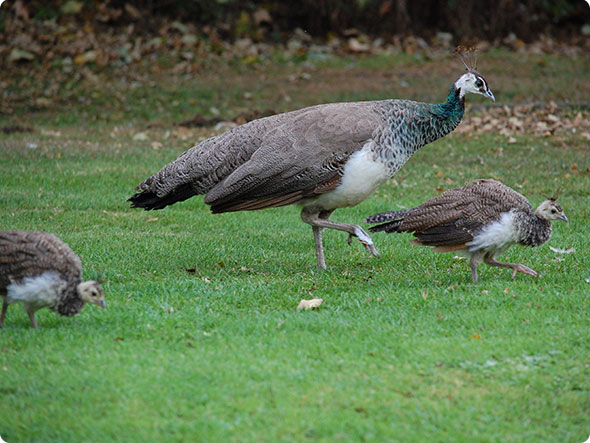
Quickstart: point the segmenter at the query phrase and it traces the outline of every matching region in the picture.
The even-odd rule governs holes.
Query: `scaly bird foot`
[[[524,265],[520,264],[516,264],[512,266],[513,271],[512,276],[512,278],[515,278],[516,274],[519,272],[530,275],[536,277],[538,276],[538,273]]]
[[[356,237],[360,243],[364,245],[367,252],[380,259],[380,255],[376,249],[372,240],[370,236],[360,227],[356,226],[354,229],[354,233],[350,233],[348,239],[348,244],[352,246],[353,237]]]

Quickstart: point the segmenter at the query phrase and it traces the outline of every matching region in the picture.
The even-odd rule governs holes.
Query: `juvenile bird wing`
[[[81,278],[81,264],[79,258],[67,245],[54,235],[49,233],[29,231],[0,231],[0,290],[4,291],[13,282],[18,282],[27,277],[33,277],[52,270],[65,278]]]
[[[469,184],[465,187],[451,189],[411,210],[377,214],[367,219],[377,222],[392,220],[388,223],[370,228],[375,231],[382,230],[389,232],[412,232],[417,238],[419,243],[432,246],[444,246],[461,245],[472,240],[474,235],[486,225],[499,219],[503,213],[513,210],[529,211],[533,209],[525,197],[501,183],[494,180],[482,179]],[[403,215],[400,220],[399,214]]]

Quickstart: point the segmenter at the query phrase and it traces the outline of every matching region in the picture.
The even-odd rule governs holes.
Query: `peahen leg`
[[[518,272],[534,276],[538,276],[538,273],[524,265],[520,264],[515,264],[496,261],[493,257],[487,255],[484,259],[485,263],[491,266],[495,266],[509,268],[513,270],[512,277],[513,279]]]
[[[323,248],[321,232],[325,229],[334,229],[350,233],[350,237],[356,237],[365,247],[367,251],[376,257],[380,257],[371,238],[360,226],[329,221],[328,219],[333,211],[314,211],[308,208],[304,208],[301,213],[301,217],[304,222],[310,224],[313,228],[317,259],[318,268],[326,269]]]
[[[324,254],[322,236],[322,232],[324,228],[317,226],[312,225],[312,227],[316,249],[317,263],[318,268],[322,269],[326,269],[325,259]],[[328,219],[333,211],[323,211],[318,214],[318,218],[324,219]]]

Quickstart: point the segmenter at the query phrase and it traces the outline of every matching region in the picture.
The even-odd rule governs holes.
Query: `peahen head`
[[[569,222],[568,218],[565,215],[562,207],[554,199],[550,199],[541,203],[535,212],[539,217],[550,221],[553,220],[561,220],[565,222]]]
[[[484,95],[494,101],[495,101],[495,97],[490,89],[486,80],[482,75],[473,69],[468,68],[468,72],[462,75],[455,83],[455,88],[459,91],[459,95],[462,99],[467,92]]]
[[[460,59],[464,65],[467,72],[460,77],[455,83],[455,89],[459,91],[459,97],[464,98],[465,94],[469,92],[482,95],[489,98],[495,102],[495,98],[489,87],[485,78],[476,69],[477,60],[476,55],[476,50],[473,48],[467,48],[459,46],[453,51]]]

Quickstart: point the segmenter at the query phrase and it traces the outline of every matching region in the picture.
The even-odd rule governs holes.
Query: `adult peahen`
[[[464,113],[466,92],[480,94],[495,100],[484,77],[466,65],[467,71],[452,84],[445,103],[433,104],[394,99],[377,101],[323,104],[255,120],[197,144],[136,187],[137,191],[129,200],[134,208],[159,209],[199,194],[205,194],[205,201],[214,213],[262,209],[298,203],[302,206],[301,219],[313,227],[318,268],[326,268],[322,240],[322,230],[328,228],[349,232],[349,244],[355,236],[374,257],[379,255],[370,237],[360,226],[330,221],[329,217],[335,209],[355,205],[363,201],[380,185],[395,174],[419,148],[448,134],[456,128]]]
[[[536,272],[521,264],[499,262],[495,258],[515,244],[533,247],[541,245],[548,241],[552,232],[552,220],[568,221],[561,206],[553,198],[542,202],[535,211],[526,198],[519,193],[497,181],[489,179],[482,179],[463,187],[448,190],[415,208],[405,210],[385,212],[368,217],[365,221],[369,223],[382,223],[370,228],[370,232],[411,232],[416,238],[411,242],[418,245],[432,246],[436,252],[463,252],[469,256],[473,282],[478,280],[477,268],[482,260],[488,265],[505,267],[513,269],[512,278],[519,272],[535,276]]]

